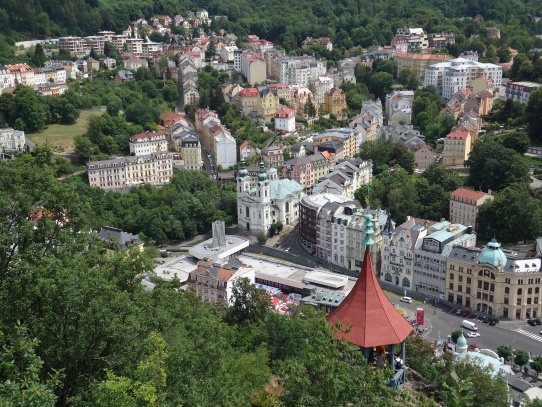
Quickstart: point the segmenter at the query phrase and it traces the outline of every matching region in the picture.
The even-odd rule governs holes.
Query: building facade
[[[160,152],[168,152],[168,144],[166,136],[164,133],[156,132],[147,132],[145,133],[138,134],[131,136],[129,144],[130,150],[130,154],[137,156],[143,155],[147,155],[151,153]]]
[[[476,230],[477,222],[477,217],[480,207],[487,202],[495,198],[491,193],[487,193],[480,191],[475,191],[463,188],[459,188],[451,193],[449,208],[450,220],[454,223],[458,223],[469,226]]]
[[[529,102],[530,97],[531,93],[542,87],[542,84],[533,82],[523,81],[521,82],[508,82],[506,85],[506,98],[526,104]]]
[[[451,303],[478,312],[504,318],[519,319],[539,318],[542,312],[540,294],[542,283],[540,275],[541,265],[541,259],[515,255],[511,253],[505,253],[494,238],[483,250],[458,246],[454,246],[448,257],[446,275],[446,300]]]
[[[163,185],[170,182],[173,175],[172,162],[172,158],[170,154],[166,152],[152,153],[148,155],[121,157],[111,160],[98,161],[90,162],[86,164],[88,179],[91,187],[97,187],[103,189],[114,189],[130,187],[145,184],[149,184],[157,186]]]
[[[14,150],[23,151],[25,147],[25,134],[23,131],[15,130],[12,128],[4,128],[0,130],[0,151],[4,152],[7,151],[12,151]]]

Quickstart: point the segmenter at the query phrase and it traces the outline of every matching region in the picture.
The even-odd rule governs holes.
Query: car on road
[[[480,337],[480,333],[476,332],[469,332],[467,335],[467,337],[471,338],[474,337]]]
[[[280,244],[278,243],[277,243],[273,245],[273,248],[279,248]]]
[[[466,317],[470,316],[471,312],[467,310],[462,310],[460,315],[464,317]]]
[[[536,326],[536,322],[533,320],[529,319],[528,321],[527,319],[527,323],[531,326]]]
[[[455,313],[455,315],[461,316],[460,315],[462,314],[463,310],[459,309],[457,309]]]
[[[290,252],[292,249],[289,247],[288,246],[285,250],[286,252]]]
[[[536,324],[537,325],[542,325],[542,321],[538,318],[534,319],[534,321]]]
[[[400,298],[400,301],[407,303],[412,303],[412,298],[410,297],[405,296]]]
[[[501,322],[498,319],[494,318],[489,318],[489,325],[492,326],[498,325]]]

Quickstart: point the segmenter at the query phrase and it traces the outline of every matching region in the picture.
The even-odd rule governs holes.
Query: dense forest
[[[252,33],[281,44],[287,49],[295,49],[306,36],[328,36],[340,46],[388,44],[394,34],[397,27],[405,25],[421,26],[428,31],[448,31],[467,36],[478,33],[484,27],[469,20],[453,20],[482,13],[486,21],[500,25],[508,38],[518,33],[540,33],[542,23],[532,19],[540,14],[539,2],[532,0],[476,0],[453,2],[442,0],[395,0],[378,2],[370,0],[346,0],[337,2],[332,0],[300,1],[257,0],[248,2],[231,2],[223,0],[197,1],[153,0],[30,0],[22,2],[7,0],[0,6],[0,32],[9,36],[13,31],[33,36],[92,35],[102,29],[118,31],[126,28],[132,20],[157,14],[183,14],[190,10],[195,11],[201,7],[206,8],[212,16],[226,16],[228,20],[217,22],[215,28],[223,28],[240,36]],[[518,37],[512,46],[521,49],[533,40]]]

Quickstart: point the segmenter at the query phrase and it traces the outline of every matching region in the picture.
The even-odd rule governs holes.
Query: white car
[[[480,337],[480,334],[477,332],[470,332],[466,335],[470,338],[475,337]]]
[[[405,296],[405,297],[400,298],[400,301],[407,303],[412,303],[412,298],[408,297]]]

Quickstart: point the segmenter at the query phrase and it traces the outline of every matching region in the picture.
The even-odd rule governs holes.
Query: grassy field
[[[90,116],[96,115],[100,115],[106,110],[81,110],[78,120],[73,125],[62,125],[58,124],[50,125],[45,129],[38,133],[27,134],[26,136],[37,145],[41,145],[47,142],[55,148],[61,151],[69,151],[73,150],[74,146],[73,140],[75,136],[85,133],[87,126],[87,121]]]

